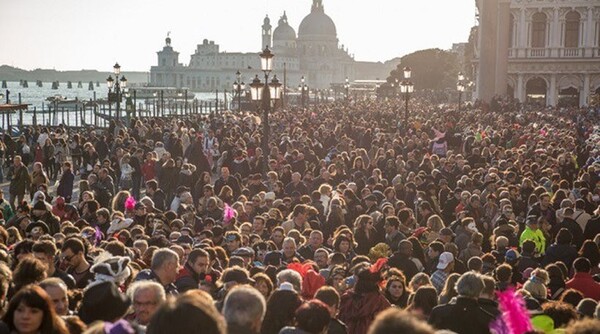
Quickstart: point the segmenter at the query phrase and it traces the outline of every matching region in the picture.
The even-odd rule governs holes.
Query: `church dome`
[[[333,21],[329,16],[325,14],[324,9],[322,4],[322,0],[313,0],[313,4],[311,9],[311,13],[304,18],[301,23],[299,27],[298,36],[314,35],[332,37],[336,38],[337,34],[335,25]]]
[[[273,32],[273,40],[279,40],[288,41],[296,39],[296,33],[294,29],[290,26],[287,20],[287,16],[285,11],[283,15],[279,20],[277,28]]]

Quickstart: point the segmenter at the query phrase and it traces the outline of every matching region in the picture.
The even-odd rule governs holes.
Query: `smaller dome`
[[[277,28],[273,31],[273,40],[295,40],[296,38],[296,33],[294,29],[290,26],[287,20],[287,16],[285,12],[284,12],[283,16],[279,20]]]

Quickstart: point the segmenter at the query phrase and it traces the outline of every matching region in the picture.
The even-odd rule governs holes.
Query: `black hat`
[[[30,233],[32,230],[32,229],[36,227],[40,227],[44,230],[44,234],[48,234],[50,232],[47,224],[40,220],[29,224],[26,228],[26,233]]]
[[[277,266],[277,267],[281,265],[283,257],[281,252],[276,251],[272,251],[268,253],[267,253],[264,258],[264,265],[268,266],[269,265]]]
[[[123,316],[127,311],[130,305],[130,301],[128,297],[120,292],[115,284],[109,281],[105,281],[89,286],[84,292],[81,307],[79,313],[79,317],[84,323],[89,324],[97,320],[108,321],[112,321]]]

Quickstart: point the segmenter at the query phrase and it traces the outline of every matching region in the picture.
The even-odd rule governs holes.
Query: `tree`
[[[383,90],[385,90],[393,83],[404,80],[403,75],[403,68],[407,66],[412,68],[412,78],[410,79],[415,85],[415,89],[422,89],[443,90],[448,88],[452,89],[456,89],[456,83],[457,73],[461,70],[459,67],[458,55],[450,51],[446,51],[439,49],[428,49],[415,52],[402,57],[401,62],[396,69],[391,71]]]

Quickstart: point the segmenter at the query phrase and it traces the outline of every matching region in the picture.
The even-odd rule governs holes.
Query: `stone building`
[[[494,95],[511,95],[523,102],[539,102],[549,106],[587,105],[591,94],[600,93],[600,1],[596,0],[477,0],[479,15],[478,37],[475,49],[474,71],[477,79],[475,96],[488,102]]]
[[[348,76],[349,80],[355,80],[356,63],[353,58],[338,40],[336,27],[333,21],[325,12],[322,0],[313,0],[311,11],[300,23],[297,36],[295,31],[289,23],[285,11],[280,18],[276,28],[272,30],[271,19],[267,16],[263,21],[261,32],[261,46],[257,48],[257,52],[244,53],[238,52],[220,52],[218,44],[205,39],[202,44],[197,45],[195,52],[191,56],[189,64],[185,65],[179,62],[179,53],[172,48],[170,38],[166,38],[166,43],[162,50],[157,52],[158,64],[151,67],[151,85],[157,86],[187,87],[193,90],[210,91],[217,89],[231,90],[231,85],[236,79],[235,73],[239,70],[245,83],[249,83],[257,73],[261,79],[259,51],[269,46],[275,55],[273,76],[275,74],[282,83],[285,79],[287,87],[297,87],[302,75],[311,89],[328,89],[334,84],[342,84]]]

